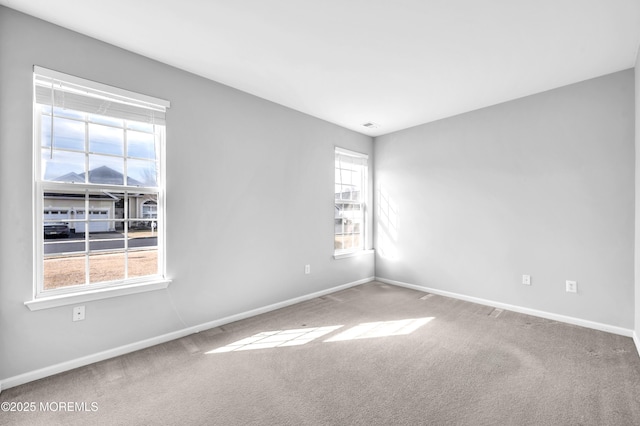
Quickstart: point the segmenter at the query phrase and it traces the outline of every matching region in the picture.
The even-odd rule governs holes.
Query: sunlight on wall
[[[377,249],[382,257],[389,259],[395,259],[397,256],[397,249],[396,244],[398,236],[398,207],[394,201],[389,195],[385,189],[381,187],[378,192],[377,219],[377,225],[376,229],[378,241],[377,242]]]
[[[206,353],[209,354],[280,347],[296,346],[303,345],[343,327],[343,325],[332,326],[262,332]],[[332,342],[381,337],[407,335],[413,332],[433,319],[433,316],[424,318],[364,323],[351,328],[335,336],[323,342]]]

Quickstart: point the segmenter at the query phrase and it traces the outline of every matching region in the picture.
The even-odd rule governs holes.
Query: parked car
[[[69,225],[63,222],[44,222],[44,238],[61,237],[65,237],[65,238],[70,236],[70,230]]]

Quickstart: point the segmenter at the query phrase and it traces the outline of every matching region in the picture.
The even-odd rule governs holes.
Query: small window
[[[368,155],[339,148],[335,148],[335,194],[334,217],[334,249],[336,255],[365,250],[365,229],[368,171]]]
[[[35,205],[36,253],[36,275],[35,298],[157,281],[165,279],[164,250],[164,211],[165,199],[164,176],[165,112],[168,102],[38,67],[34,67],[34,152],[36,201]],[[154,206],[153,217],[144,214],[143,203]]]

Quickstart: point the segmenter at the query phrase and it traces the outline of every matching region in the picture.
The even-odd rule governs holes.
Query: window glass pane
[[[57,288],[84,284],[86,280],[85,269],[85,257],[82,253],[77,255],[73,255],[61,257],[57,256],[45,256],[44,261],[44,289],[47,290]]]
[[[129,277],[138,277],[158,274],[158,252],[157,249],[150,250],[129,251],[128,255],[128,273]]]
[[[124,129],[110,127],[94,124],[89,124],[89,152],[116,155],[123,155],[124,149]]]
[[[53,139],[54,148],[59,149],[67,149],[81,151],[85,151],[85,126],[83,122],[56,117],[54,117],[54,141]],[[50,133],[51,129],[49,125],[48,132],[45,128],[46,133],[43,136],[50,138]],[[48,121],[50,125],[50,116]]]
[[[155,160],[156,158],[154,134],[131,131],[127,131],[127,144],[128,156]]]
[[[124,159],[121,157],[113,157],[98,155],[89,155],[89,182],[96,183],[116,185],[123,185],[124,183],[123,177],[124,165]]]
[[[129,159],[127,163],[127,171],[128,175],[127,184],[131,186],[157,186],[157,178],[156,161],[150,161]]]
[[[85,156],[83,153],[54,150],[47,148],[42,148],[42,176],[43,180],[51,181],[70,182],[84,182]]]
[[[92,253],[89,257],[90,279],[91,283],[100,282],[122,280],[125,278],[125,254],[123,251],[118,253]]]

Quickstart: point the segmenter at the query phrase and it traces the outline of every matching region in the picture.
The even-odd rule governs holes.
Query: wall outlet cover
[[[73,308],[73,321],[81,321],[85,319],[85,306],[78,306]]]

